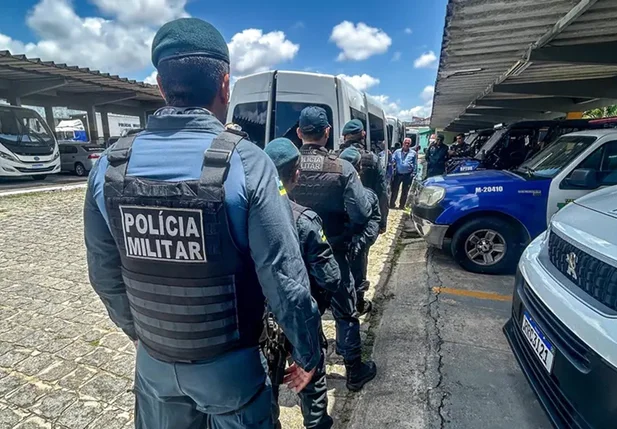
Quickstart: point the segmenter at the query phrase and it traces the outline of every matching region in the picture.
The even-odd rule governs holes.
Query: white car
[[[552,217],[548,230],[533,241],[524,252],[518,266],[511,318],[503,329],[521,367],[555,426],[559,428],[615,428],[617,424],[617,283],[617,185],[587,195],[567,205]]]

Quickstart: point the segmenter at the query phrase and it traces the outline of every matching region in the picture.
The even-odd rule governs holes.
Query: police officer
[[[298,203],[314,210],[322,219],[325,233],[332,247],[341,272],[341,284],[332,297],[331,307],[336,324],[336,345],[337,353],[343,356],[347,372],[347,389],[357,391],[376,376],[376,365],[370,361],[363,363],[361,359],[361,344],[359,322],[356,311],[356,294],[349,266],[347,251],[352,238],[347,232],[360,231],[368,222],[371,212],[370,205],[357,173],[351,164],[328,152],[325,148],[331,129],[325,110],[315,106],[309,106],[301,111],[297,135],[303,143],[301,148],[300,175],[298,183],[291,193],[292,199]]]
[[[388,178],[385,163],[380,162],[379,156],[367,150],[366,141],[366,134],[363,123],[358,119],[354,119],[346,123],[342,131],[344,142],[341,146],[341,150],[351,147],[356,147],[361,154],[361,179],[364,186],[370,189],[378,196],[381,214],[380,233],[384,233],[387,228],[387,219],[389,212]]]
[[[321,219],[315,212],[294,202],[290,201],[295,220],[300,242],[300,248],[309,276],[313,296],[316,300],[322,315],[330,304],[330,296],[338,289],[341,277],[339,268],[323,230]],[[330,429],[334,422],[327,412],[327,394],[325,356],[326,346],[325,337],[322,336],[322,345],[323,351],[319,366],[306,388],[299,393],[304,421],[304,427],[309,428]],[[299,177],[300,152],[291,140],[284,138],[278,138],[266,145],[265,151],[273,161],[277,169],[285,190],[289,192],[295,188]],[[275,397],[275,420],[278,420],[279,411],[278,406],[278,389],[274,386]]]
[[[435,143],[431,143],[428,149],[426,157],[427,173],[426,177],[429,178],[434,176],[441,175],[445,173],[447,158],[448,160],[448,147],[444,144],[444,135],[439,134],[436,139]]]
[[[370,300],[365,299],[364,296],[371,283],[367,280],[368,260],[368,256],[370,248],[378,238],[381,218],[379,203],[377,196],[371,189],[365,188],[371,207],[371,215],[370,219],[360,233],[354,235],[352,239],[352,244],[350,248],[350,265],[353,278],[356,286],[357,300],[357,310],[362,315],[370,312],[372,308],[372,304]],[[354,147],[349,147],[340,154],[340,158],[347,161],[352,164],[357,171],[361,174],[361,153]]]
[[[448,157],[466,157],[470,156],[470,145],[464,141],[464,134],[458,134],[454,143],[450,147],[448,151]]]
[[[85,234],[90,280],[112,319],[137,345],[135,388],[137,428],[212,429],[272,428],[271,391],[265,360],[259,348],[265,297],[293,347],[293,364],[286,377],[289,387],[299,392],[309,382],[321,358],[318,308],[310,294],[307,272],[301,256],[289,201],[276,177],[276,168],[264,152],[237,132],[225,131],[221,121],[225,120],[229,99],[229,52],[223,36],[211,25],[199,19],[183,18],[164,24],[153,38],[152,61],[158,72],[158,84],[168,105],[151,116],[144,132],[122,138],[103,155],[90,175],[84,210]]]

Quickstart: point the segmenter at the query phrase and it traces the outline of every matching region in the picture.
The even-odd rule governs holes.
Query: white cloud
[[[420,95],[420,96],[423,100],[428,101],[433,99],[434,91],[434,86],[430,85],[425,87]]]
[[[157,71],[154,71],[142,81],[145,83],[154,85],[158,85],[157,78]]]
[[[336,44],[342,51],[337,58],[338,61],[351,60],[358,61],[365,60],[373,55],[385,53],[392,43],[391,39],[383,30],[369,26],[361,22],[356,25],[348,21],[344,21],[333,28],[330,40]]]
[[[423,54],[414,61],[414,67],[417,68],[427,68],[435,66],[437,61],[437,57],[433,51],[430,51]]]
[[[7,49],[16,54],[25,54],[30,57],[39,57],[46,60],[92,68],[114,73],[138,71],[150,64],[150,45],[155,32],[152,28],[141,25],[125,25],[119,22],[98,17],[81,17],[77,15],[69,0],[41,0],[28,14],[26,23],[41,39],[36,43],[23,43],[0,33],[0,49]]]
[[[404,33],[410,35],[408,34],[412,34],[413,30],[412,32],[412,29],[408,27],[409,28],[405,28]]]
[[[100,10],[103,13],[116,18],[121,22],[131,25],[140,24],[156,24],[160,25],[176,18],[189,16],[184,9],[188,0],[91,0]]]
[[[299,45],[287,40],[284,32],[279,31],[275,31],[264,34],[262,30],[258,29],[247,29],[239,33],[235,34],[228,45],[230,52],[232,72],[240,76],[269,70],[275,65],[293,59],[299,50]]]
[[[396,52],[395,52],[392,58],[392,61],[395,62],[400,60],[402,55],[403,54],[399,51],[398,51]]]
[[[369,95],[369,98],[376,102],[382,106],[387,115],[397,116],[400,110],[398,103],[390,100],[389,96],[385,95]]]
[[[398,116],[401,120],[410,121],[413,117],[428,118],[431,114],[432,106],[432,102],[428,102],[423,105],[416,106],[410,109],[404,110],[399,111]]]
[[[364,91],[371,87],[372,87],[380,83],[380,80],[367,74],[349,76],[344,74],[339,74],[338,77],[346,80],[351,83],[354,87],[360,91]]]

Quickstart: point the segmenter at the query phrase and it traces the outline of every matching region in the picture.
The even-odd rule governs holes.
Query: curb
[[[0,190],[0,198],[11,196],[30,194],[37,193],[42,193],[62,191],[68,191],[78,189],[84,189],[87,187],[87,183],[82,183],[70,185],[60,185],[44,187],[32,188],[25,189],[13,190],[2,192]]]

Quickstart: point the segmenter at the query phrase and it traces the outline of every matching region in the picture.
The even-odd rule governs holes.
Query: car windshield
[[[480,149],[475,157],[479,160],[483,160],[485,156],[496,144],[506,132],[508,128],[503,128],[494,132],[492,135]]]
[[[35,147],[49,147],[54,145],[54,138],[47,126],[36,112],[25,109],[0,109],[0,143],[10,146]]]
[[[544,178],[552,178],[556,176],[562,168],[569,164],[573,160],[581,153],[596,141],[598,137],[570,135],[572,136],[564,136],[560,138],[516,169],[516,172],[532,174]]]

